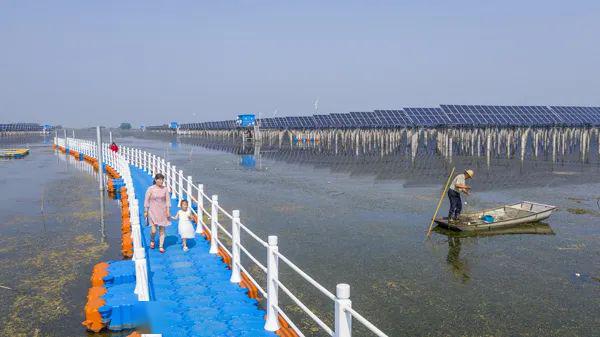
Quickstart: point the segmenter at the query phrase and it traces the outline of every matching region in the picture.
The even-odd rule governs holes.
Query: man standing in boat
[[[462,202],[460,193],[469,194],[471,187],[465,184],[467,179],[471,179],[474,175],[474,171],[470,169],[466,169],[463,174],[458,174],[453,180],[451,184],[447,193],[449,199],[450,205],[448,220],[457,220],[462,210]]]

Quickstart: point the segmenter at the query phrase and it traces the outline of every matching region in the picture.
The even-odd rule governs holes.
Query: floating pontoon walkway
[[[166,228],[165,253],[160,253],[158,249],[145,248],[149,269],[149,281],[151,301],[147,303],[152,333],[161,333],[163,337],[244,336],[276,336],[276,334],[266,331],[264,317],[266,313],[257,307],[257,301],[249,298],[246,290],[230,282],[230,275],[224,262],[216,255],[209,254],[209,243],[200,236],[188,243],[190,250],[184,253],[177,231],[177,224],[174,220],[172,225]],[[143,211],[144,192],[152,183],[152,178],[145,172],[131,165],[131,171],[136,193],[136,198],[142,202],[140,206],[140,222],[144,224]],[[143,230],[144,247],[149,247],[150,239],[150,226],[145,226]],[[173,199],[171,207],[172,216],[178,211],[177,200]]]
[[[83,324],[89,330],[97,332],[105,328],[116,331],[149,325],[152,336],[172,337],[235,336],[262,336],[301,337],[305,336],[285,313],[279,304],[278,297],[280,291],[285,294],[327,334],[337,337],[351,337],[353,317],[376,336],[389,337],[352,308],[349,285],[341,283],[336,286],[336,294],[332,293],[303,271],[280,252],[277,246],[277,236],[269,236],[266,242],[240,222],[239,210],[232,210],[231,214],[218,205],[218,195],[206,196],[203,184],[193,185],[191,175],[184,179],[183,172],[161,158],[139,149],[122,147],[118,153],[108,150],[108,144],[102,144],[97,127],[97,145],[90,141],[70,138],[55,138],[53,147],[61,152],[88,162],[99,172],[105,171],[112,179],[108,183],[108,188],[122,204],[122,252],[125,257],[132,257],[132,261],[111,261],[94,266],[87,303],[85,307],[86,319]],[[182,251],[176,226],[174,222],[166,230],[165,253],[160,253],[158,249],[149,249],[150,227],[146,226],[143,214],[145,192],[152,182],[152,175],[160,172],[166,176],[165,183],[173,193],[171,197],[171,215],[176,214],[178,201],[189,200],[200,228],[196,228],[197,238],[188,242],[189,252]],[[333,329],[314,313],[287,287],[278,278],[279,261],[291,268],[297,276],[305,280],[333,302],[334,313]],[[251,239],[266,249],[267,260],[266,267],[241,244],[241,231]],[[241,263],[241,254],[245,254],[266,276],[266,289],[262,288]],[[218,238],[220,230],[231,239],[230,251]],[[231,234],[218,219],[220,213],[231,221]],[[266,299],[266,311],[258,307],[258,298]],[[99,186],[103,186],[103,174],[98,174]],[[204,200],[210,203],[210,213],[204,206]],[[211,220],[209,227],[204,217]]]

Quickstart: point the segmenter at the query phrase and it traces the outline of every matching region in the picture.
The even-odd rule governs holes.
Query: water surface
[[[600,327],[599,306],[600,210],[597,205],[600,176],[597,161],[578,161],[578,154],[568,153],[559,161],[552,161],[546,156],[520,158],[496,156],[490,159],[455,154],[451,161],[433,152],[421,151],[414,158],[407,148],[381,158],[379,154],[333,153],[317,146],[264,146],[257,151],[228,140],[183,137],[162,139],[122,138],[121,142],[146,149],[167,159],[203,184],[209,193],[218,193],[221,206],[240,209],[243,222],[262,236],[278,235],[281,251],[332,291],[337,283],[347,282],[351,285],[353,306],[391,336],[594,336]],[[474,193],[465,200],[469,211],[524,200],[530,200],[559,206],[559,211],[548,220],[543,235],[520,234],[459,237],[436,231],[430,240],[425,240],[425,233],[440,194],[441,187],[451,166],[475,168],[476,176],[472,182]],[[333,305],[285,267],[281,267],[284,281],[314,310],[331,322]],[[296,321],[316,335],[323,335],[297,307],[288,306]],[[257,247],[252,250],[262,257],[265,252]],[[442,212],[448,212],[445,199]],[[246,243],[252,240],[246,236],[242,240]]]
[[[92,267],[96,263],[110,259],[119,259],[120,215],[116,202],[105,199],[105,209],[102,222],[100,203],[101,197],[96,180],[89,166],[64,155],[58,155],[53,152],[47,138],[39,137],[8,137],[0,139],[0,147],[29,147],[32,153],[23,159],[13,160],[0,160],[0,179],[4,196],[0,205],[0,304],[0,313],[3,322],[0,326],[0,336],[82,336],[87,334],[81,324]]]

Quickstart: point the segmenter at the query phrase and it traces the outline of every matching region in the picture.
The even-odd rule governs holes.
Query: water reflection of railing
[[[339,337],[349,337],[352,333],[352,321],[353,317],[377,336],[387,336],[351,307],[349,284],[337,284],[335,295],[321,285],[278,251],[277,236],[269,236],[267,241],[263,240],[240,221],[240,215],[238,209],[229,212],[220,205],[217,195],[208,196],[205,192],[203,184],[194,184],[191,176],[184,177],[183,172],[162,158],[139,149],[122,147],[121,152],[128,162],[135,166],[143,169],[150,174],[164,173],[166,184],[172,191],[172,198],[180,201],[185,199],[191,201],[197,205],[197,209],[192,211],[197,217],[199,224],[197,228],[198,233],[206,232],[210,237],[210,254],[218,254],[221,249],[231,257],[231,275],[230,279],[232,283],[240,283],[246,276],[267,300],[267,313],[265,329],[271,331],[276,331],[280,328],[278,316],[282,316],[299,336],[305,336],[302,332],[287,315],[279,304],[279,288],[328,334]],[[334,329],[330,327],[312,311],[279,280],[279,260],[284,263],[328,298],[334,302],[335,306],[334,317]],[[252,239],[260,246],[266,250],[267,260],[267,266],[263,265],[242,243],[242,232]],[[242,253],[252,261],[260,270],[266,274],[266,287],[262,287],[241,262]],[[219,232],[224,233],[231,241],[231,251],[219,236]],[[224,215],[225,219],[231,222],[231,230],[225,227],[219,215]],[[205,203],[210,204],[210,211],[205,207]],[[205,222],[204,217],[208,220],[209,224]]]
[[[86,174],[91,176],[96,177],[98,173],[93,169],[93,167],[84,161],[77,160],[66,152],[65,155],[57,154],[59,161],[67,162],[71,166]],[[106,241],[105,216],[106,211],[105,206],[105,194],[103,190],[99,190],[100,212],[100,242],[103,243]]]

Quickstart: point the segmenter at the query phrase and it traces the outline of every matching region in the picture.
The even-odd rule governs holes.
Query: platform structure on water
[[[301,330],[286,314],[279,303],[280,291],[287,296],[328,335],[339,337],[352,337],[352,320],[357,321],[378,337],[388,336],[351,307],[349,284],[338,284],[334,295],[278,251],[277,236],[269,236],[266,242],[241,222],[239,210],[228,211],[221,206],[217,195],[207,196],[203,184],[194,184],[191,176],[184,177],[183,171],[161,158],[142,150],[123,146],[118,153],[108,151],[108,143],[96,148],[93,142],[71,138],[55,139],[54,146],[63,152],[91,163],[110,174],[119,185],[123,205],[124,228],[128,226],[127,237],[132,243],[132,261],[117,261],[95,267],[92,282],[105,283],[104,289],[90,289],[90,294],[95,293],[98,299],[91,313],[100,316],[102,324],[113,330],[134,328],[146,320],[152,332],[167,337],[192,336],[304,336]],[[185,253],[180,247],[176,223],[166,228],[165,254],[149,248],[150,230],[143,215],[145,190],[152,184],[152,176],[161,172],[165,177],[165,183],[171,192],[171,215],[175,214],[181,201],[187,200],[195,217],[197,238],[187,245],[191,249]],[[279,280],[278,263],[283,263],[332,301],[334,309],[332,328],[314,313],[287,287]],[[264,248],[266,259],[266,266],[242,244],[242,234],[244,241],[251,240]],[[249,271],[250,266],[242,264],[242,255],[252,263],[253,269],[264,273],[265,284],[261,286]],[[264,299],[266,308],[259,307],[258,299]],[[103,160],[93,162],[100,152]],[[223,240],[222,235],[230,240]]]
[[[30,150],[25,148],[19,148],[17,149],[0,149],[0,158],[18,158],[16,159],[22,158],[29,154]]]

